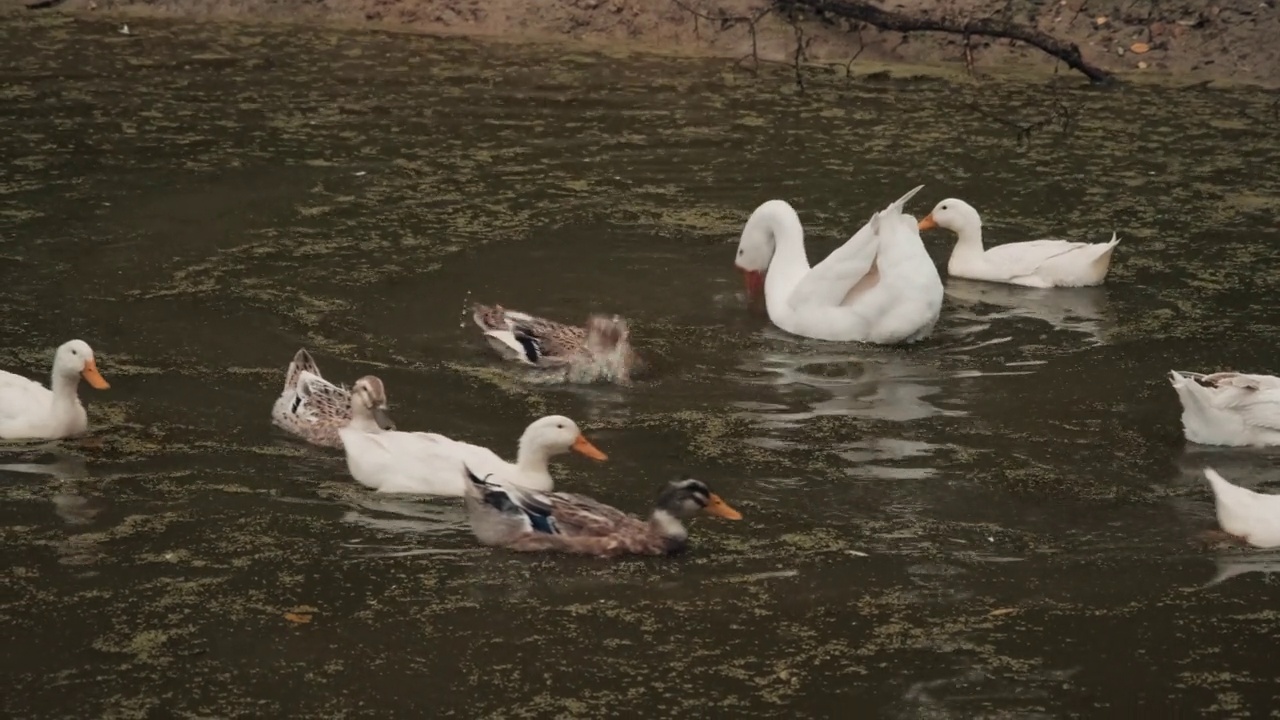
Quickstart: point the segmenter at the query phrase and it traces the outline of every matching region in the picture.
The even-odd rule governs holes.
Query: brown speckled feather
[[[473,529],[481,542],[525,552],[552,551],[610,557],[625,555],[662,555],[683,549],[686,539],[666,537],[654,524],[582,495],[566,493],[536,493],[512,487],[490,487],[479,497],[473,485],[467,499]],[[530,515],[541,518],[549,518],[556,532],[534,529]]]

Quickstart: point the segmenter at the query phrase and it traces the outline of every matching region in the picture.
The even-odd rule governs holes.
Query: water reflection
[[[404,542],[387,544],[364,542],[350,544],[346,547],[363,550],[363,557],[396,557],[432,554],[449,554],[473,552],[477,549],[469,545],[464,549],[457,549],[457,536],[470,533],[466,512],[460,502],[447,499],[418,497],[406,495],[367,495],[353,497],[354,508],[344,512],[339,520],[343,523],[371,530],[378,536],[402,537]],[[432,543],[443,547],[423,547]]]
[[[812,446],[811,421],[818,418],[845,417],[897,425],[932,417],[965,415],[965,411],[938,406],[933,399],[940,394],[946,375],[919,355],[858,345],[839,345],[796,339],[771,329],[765,333],[778,342],[772,348],[745,357],[738,366],[741,382],[776,392],[773,402],[760,398],[732,402],[739,415],[751,419],[759,434],[746,440],[751,444],[771,450],[797,450]],[[918,440],[887,437],[883,431],[874,434],[852,433],[853,439],[829,443],[825,449],[849,461],[859,474],[885,479],[922,479],[934,475],[934,469],[921,461],[938,449],[936,445]],[[914,461],[909,466],[899,465],[904,460]]]
[[[1006,707],[1012,701],[1023,707],[1015,714],[1019,718],[1052,718],[1055,714],[1032,709],[1072,680],[1081,668],[1076,667],[1062,670],[1041,669],[1015,681],[1008,678],[1006,673],[977,669],[966,669],[952,676],[912,682],[893,709],[892,716],[904,718],[969,718],[983,715],[980,709],[997,702]]]
[[[775,427],[789,427],[818,417],[836,415],[899,423],[903,423],[939,415],[960,417],[965,412],[941,408],[927,399],[941,392],[942,374],[934,367],[917,361],[907,354],[891,354],[860,346],[850,346],[848,351],[839,353],[806,352],[801,349],[787,351],[774,349],[744,360],[737,368],[751,374],[741,379],[748,384],[765,386],[778,390],[791,405],[781,408],[767,408],[758,402],[736,403],[737,407]]]
[[[859,472],[876,478],[910,480],[927,478],[936,474],[937,470],[932,467],[907,467],[883,465],[877,463],[924,457],[936,451],[941,446],[919,441],[894,438],[872,437],[842,445],[835,453],[855,465],[859,466]]]
[[[56,455],[49,462],[15,463],[0,464],[0,472],[8,472],[45,475],[55,478],[58,484],[50,499],[56,515],[67,524],[79,526],[88,525],[110,505],[105,498],[87,493],[83,488],[90,475],[83,457],[69,455]]]
[[[1221,554],[1215,558],[1216,574],[1204,587],[1211,587],[1241,575],[1258,572],[1266,576],[1266,581],[1270,582],[1270,575],[1275,572],[1280,571],[1280,550],[1269,550],[1260,552],[1237,551]]]
[[[1101,345],[1107,342],[1115,324],[1109,313],[1106,287],[1040,289],[952,278],[948,278],[945,289],[946,296],[950,301],[946,307],[952,323],[969,321],[983,328],[995,325],[1000,321],[1026,318],[1040,321],[1056,329],[1079,333],[1089,338],[1089,345]]]

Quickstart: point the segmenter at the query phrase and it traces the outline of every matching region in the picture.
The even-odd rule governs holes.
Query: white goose
[[[607,456],[586,439],[572,420],[563,416],[546,416],[529,425],[521,438],[516,463],[508,463],[489,449],[452,439],[438,434],[395,431],[386,411],[386,395],[382,382],[374,376],[365,376],[354,384],[351,391],[352,422],[339,431],[346,456],[349,472],[360,483],[380,492],[464,496],[469,482],[467,468],[492,483],[516,485],[541,492],[550,492],[555,485],[547,467],[553,457],[572,450],[597,460],[607,460]]]
[[[1211,485],[1214,493],[1218,521],[1223,531],[1259,548],[1268,548],[1280,546],[1280,496],[1260,493],[1232,484],[1211,468],[1205,468],[1204,473]]]
[[[1186,439],[1199,444],[1229,446],[1263,446],[1280,445],[1280,378],[1274,376],[1224,372],[1211,374],[1171,371],[1170,379],[1183,407],[1182,422]]]
[[[958,238],[948,263],[948,274],[953,277],[1004,283],[1038,288],[1095,286],[1103,283],[1109,270],[1113,250],[1119,241],[1114,232],[1110,241],[1105,243],[1089,243],[1047,239],[1004,244],[984,250],[981,219],[975,208],[961,200],[950,198],[939,202],[929,214],[919,222],[919,231],[940,227],[957,233]]]
[[[97,390],[111,387],[97,369],[94,353],[88,344],[80,340],[71,340],[60,346],[56,351],[52,368],[50,388],[16,374],[0,371],[0,439],[58,439],[86,432],[88,425],[86,412],[78,397],[77,390],[81,377]]]
[[[940,277],[921,240],[914,218],[903,213],[904,204],[924,186],[917,187],[873,217],[853,237],[812,268],[806,256],[803,227],[794,208],[783,200],[769,200],[754,211],[742,231],[735,263],[746,279],[748,295],[754,299],[762,290],[770,320],[784,331],[814,339],[889,344],[914,342],[927,336],[938,319],[943,298],[943,288]]]

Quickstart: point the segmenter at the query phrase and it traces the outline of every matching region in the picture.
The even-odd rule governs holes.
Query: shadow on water
[[[10,647],[5,705],[12,717],[385,716],[834,716],[852,707],[885,717],[1079,717],[1136,709],[1230,717],[1271,702],[1272,555],[1202,547],[1194,536],[1213,525],[1212,501],[1198,473],[1206,463],[1255,486],[1280,479],[1277,453],[1183,447],[1169,368],[1273,371],[1274,295],[1279,289],[1280,131],[1241,114],[1266,115],[1261,93],[1136,87],[1115,89],[814,77],[799,97],[783,74],[749,79],[718,62],[596,56],[430,38],[236,26],[138,23],[126,38],[109,22],[9,15],[0,26],[0,145],[7,171],[0,175],[0,367],[43,377],[52,347],[73,336],[93,343],[111,391],[83,391],[95,431],[86,440],[0,447],[0,532],[10,560],[3,611]],[[611,459],[605,466],[567,457],[560,485],[640,512],[677,472],[703,478],[745,512],[743,523],[695,522],[693,550],[681,558],[616,563],[520,555],[475,547],[457,501],[370,495],[348,479],[341,453],[301,446],[272,429],[267,416],[289,357],[304,344],[335,381],[380,374],[401,427],[448,433],[510,453],[525,424],[544,412],[571,414]],[[1107,288],[1049,292],[952,281],[935,336],[911,348],[867,348],[798,341],[745,311],[732,268],[732,244],[752,207],[773,196],[796,204],[817,257],[849,235],[870,212],[918,181],[927,184],[915,214],[947,195],[972,201],[995,241],[1050,235],[1122,239]],[[468,301],[494,302],[574,322],[596,309],[627,314],[654,369],[631,388],[542,386],[491,360],[462,313]],[[966,107],[973,101],[1002,116],[1032,122],[1055,96],[1077,109],[1073,133],[1042,132],[1024,143]],[[951,240],[932,232],[925,243],[944,266]]]

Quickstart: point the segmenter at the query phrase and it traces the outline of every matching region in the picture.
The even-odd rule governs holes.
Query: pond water
[[[44,377],[55,345],[76,336],[93,344],[110,391],[83,388],[93,431],[84,440],[0,445],[0,524],[7,565],[3,608],[7,717],[766,717],[1023,718],[1128,715],[1224,717],[1274,708],[1275,554],[1207,546],[1196,535],[1216,525],[1202,466],[1258,488],[1280,479],[1280,452],[1203,449],[1184,444],[1168,369],[1273,371],[1280,272],[1280,126],[1261,91],[1045,84],[812,73],[801,95],[784,67],[747,75],[722,61],[595,55],[542,47],[324,30],[135,22],[125,37],[114,22],[31,15],[0,19],[0,311],[0,368]],[[742,522],[696,521],[691,552],[676,559],[617,561],[515,554],[476,546],[458,501],[371,494],[353,483],[338,452],[305,446],[272,428],[268,415],[290,357],[304,345],[335,381],[379,374],[400,428],[442,432],[511,453],[522,427],[543,413],[570,414],[611,460],[563,459],[558,486],[645,513],[662,483],[683,472],[703,479],[746,515]],[[983,212],[993,242],[1048,235],[1121,241],[1105,288],[1045,292],[951,280],[935,336],[907,349],[819,343],[788,336],[746,309],[732,261],[738,231],[756,204],[780,196],[797,206],[817,257],[847,238],[876,209],[923,182],[908,211],[922,217],[941,197],[965,197]],[[470,301],[493,302],[574,322],[594,310],[626,314],[655,367],[635,387],[533,385],[491,356],[462,312]],[[925,241],[943,267],[952,237],[928,232]],[[1061,106],[1071,122],[1043,122]]]

